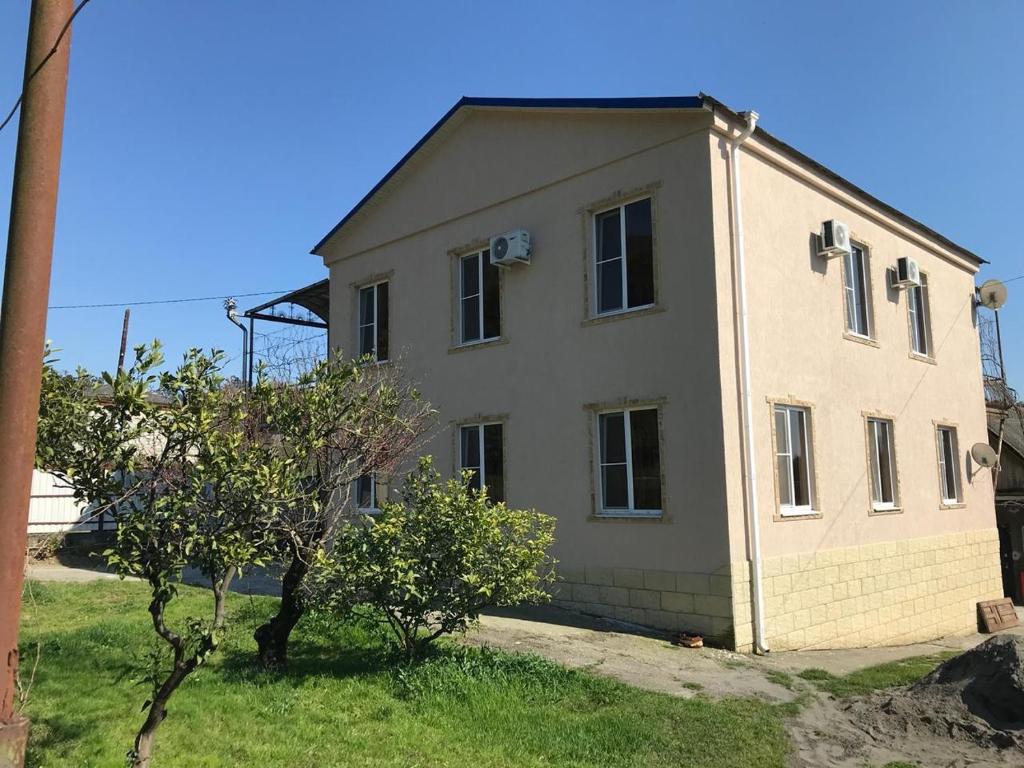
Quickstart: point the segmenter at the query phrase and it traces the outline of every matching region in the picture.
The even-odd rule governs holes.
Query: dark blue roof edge
[[[719,111],[735,119],[739,119],[739,114],[711,96],[702,93],[697,96],[669,97],[582,98],[537,98],[463,97],[444,114],[431,128],[329,232],[309,252],[316,255],[320,248],[342,228],[408,161],[460,109],[465,106],[552,109],[710,109]],[[989,262],[919,221],[877,198],[835,172],[759,127],[755,135],[818,172],[891,215],[980,265]]]
[[[839,174],[761,128],[757,127],[754,135],[783,153],[808,166],[813,170],[893,217],[900,220],[934,240],[981,266],[989,262],[916,219],[871,194]],[[701,98],[708,107],[737,120],[743,119],[739,114],[713,97],[702,93]]]
[[[471,97],[464,96],[439,119],[430,129],[332,229],[309,251],[316,256],[320,248],[340,230],[441,128],[459,109],[467,106],[550,109],[568,108],[579,109],[700,109],[704,107],[704,100],[701,96],[685,97],[638,97],[616,98],[527,98]]]

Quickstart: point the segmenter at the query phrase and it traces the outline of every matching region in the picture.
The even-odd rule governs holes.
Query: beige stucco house
[[[314,249],[329,269],[330,347],[401,363],[441,414],[441,426],[428,448],[442,468],[473,468],[494,497],[557,516],[561,577],[555,600],[573,608],[664,629],[701,631],[739,649],[825,648],[907,642],[975,628],[975,602],[1002,594],[991,476],[970,463],[969,447],[987,438],[974,303],[977,256],[866,193],[795,150],[707,96],[651,99],[462,99]],[[511,256],[529,240],[529,264],[491,265],[491,236],[512,231]],[[847,225],[853,248],[822,256],[821,225],[834,220]],[[922,287],[895,287],[890,272],[904,256],[920,265]],[[359,493],[366,507],[380,490],[367,482]]]

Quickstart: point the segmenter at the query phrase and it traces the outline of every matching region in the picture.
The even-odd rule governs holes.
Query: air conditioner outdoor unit
[[[920,286],[921,282],[920,272],[918,263],[914,259],[907,257],[902,257],[897,259],[896,267],[893,273],[893,279],[895,287],[906,288]]]
[[[849,228],[843,223],[833,219],[822,222],[821,232],[819,236],[819,255],[826,257],[849,254],[851,250]]]
[[[531,259],[531,247],[529,231],[523,230],[515,230],[495,236],[490,239],[490,263],[497,266],[507,267],[518,263],[529,264]]]

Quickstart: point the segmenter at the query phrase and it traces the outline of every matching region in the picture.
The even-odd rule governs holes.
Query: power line
[[[24,97],[25,90],[30,82],[57,51],[62,40],[69,29],[73,20],[90,0],[81,0],[75,8],[62,28],[49,52],[47,54],[33,70],[25,80],[22,91],[19,95],[10,111],[0,125],[0,132],[4,129],[12,119],[22,102]]]
[[[223,300],[230,298],[242,298],[278,294],[285,295],[293,290],[281,290],[214,296],[180,298],[159,300],[127,301],[105,303],[70,305],[54,305],[47,308],[51,310],[105,308],[150,305],[171,304]]]

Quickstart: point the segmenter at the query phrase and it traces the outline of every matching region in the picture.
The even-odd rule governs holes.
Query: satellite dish
[[[995,450],[987,443],[983,442],[973,444],[970,452],[973,459],[977,464],[983,467],[988,468],[994,467],[998,461],[998,457]]]
[[[980,304],[992,310],[996,310],[1003,306],[1007,298],[1008,292],[1006,287],[1001,281],[992,279],[985,282],[977,289],[978,293],[978,300]]]

